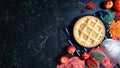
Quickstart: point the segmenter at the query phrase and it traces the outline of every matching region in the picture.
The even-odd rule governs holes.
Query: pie
[[[82,46],[90,48],[93,47],[97,46],[101,43],[104,38],[105,34],[105,28],[103,22],[101,20],[94,16],[89,16],[91,15],[82,17],[76,21],[73,27],[73,36],[76,42]]]

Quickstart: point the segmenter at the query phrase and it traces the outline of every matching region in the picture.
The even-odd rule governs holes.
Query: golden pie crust
[[[76,42],[82,46],[90,48],[93,47],[97,46],[101,43],[104,38],[105,34],[105,29],[104,25],[101,20],[94,16],[85,16],[83,17],[82,17],[76,21],[76,22],[73,27],[73,36],[76,41]]]

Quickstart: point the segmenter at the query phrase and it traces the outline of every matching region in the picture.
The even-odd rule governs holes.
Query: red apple
[[[113,1],[111,0],[106,0],[104,3],[104,8],[107,9],[111,9],[113,6]]]
[[[65,55],[64,55],[60,57],[59,60],[60,63],[64,64],[68,62],[68,57]]]
[[[71,46],[68,46],[67,50],[68,54],[74,54],[75,50],[74,46],[70,45]]]
[[[83,60],[87,60],[90,56],[88,52],[84,52],[81,56],[81,57]]]

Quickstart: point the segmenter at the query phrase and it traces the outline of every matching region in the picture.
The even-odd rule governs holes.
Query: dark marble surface
[[[64,50],[64,48],[68,45],[67,38],[68,38],[64,30],[65,27],[71,24],[71,23],[76,17],[81,16],[87,14],[91,14],[97,11],[102,10],[99,5],[103,0],[58,0],[0,0],[0,68],[55,68],[57,64],[59,64],[57,60],[59,55],[61,55],[66,54]],[[85,4],[90,1],[94,1],[95,5],[95,8],[92,10],[85,9]],[[84,9],[84,13],[83,11]]]

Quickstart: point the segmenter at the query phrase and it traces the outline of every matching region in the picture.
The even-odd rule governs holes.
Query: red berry
[[[81,57],[83,60],[87,60],[90,56],[88,52],[84,52],[81,56]]]
[[[93,9],[94,5],[94,4],[91,0],[90,2],[86,4],[86,8],[91,9]]]

